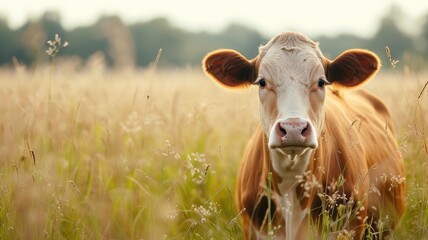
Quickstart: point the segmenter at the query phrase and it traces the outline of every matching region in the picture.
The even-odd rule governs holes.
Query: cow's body
[[[380,100],[366,91],[359,90],[346,95],[346,99],[331,92],[326,96],[326,114],[325,125],[319,140],[320,145],[312,154],[310,163],[306,171],[310,171],[316,179],[322,186],[325,191],[330,184],[336,184],[342,173],[345,180],[343,188],[348,197],[352,196],[354,187],[360,191],[354,195],[356,199],[363,201],[364,211],[360,212],[362,221],[367,216],[373,216],[373,233],[378,230],[376,225],[380,215],[377,210],[382,209],[384,222],[387,214],[389,219],[389,226],[385,226],[383,230],[393,229],[404,212],[404,184],[395,184],[391,182],[391,176],[401,177],[404,171],[398,147],[394,138],[394,130],[391,119],[387,110]],[[245,233],[248,239],[255,238],[260,235],[259,231],[266,235],[267,222],[263,223],[265,230],[259,230],[265,218],[267,209],[267,198],[262,199],[266,194],[264,187],[268,185],[268,173],[273,172],[269,157],[266,136],[260,127],[253,135],[246,148],[239,172],[237,187],[237,204],[240,209],[246,209],[247,214],[243,218]],[[300,208],[312,208],[312,217],[317,218],[320,214],[320,199],[313,195],[309,199],[302,194],[303,190],[300,183],[296,181],[296,189],[299,193]],[[284,225],[281,210],[277,209],[282,205],[278,201],[278,191],[274,191],[272,206],[275,210],[273,225]],[[361,231],[363,222],[355,218],[349,229]],[[302,236],[307,230],[304,225],[297,236]],[[384,178],[386,173],[386,181],[384,185]],[[317,186],[311,186],[313,191]],[[333,195],[334,191],[326,194]]]
[[[268,225],[269,207],[273,226],[271,234],[288,239],[305,239],[333,229],[337,234],[329,233],[328,237],[336,237],[343,229],[358,239],[367,234],[373,234],[378,237],[385,236],[396,226],[404,212],[405,204],[404,166],[395,137],[395,132],[389,112],[383,102],[366,90],[345,91],[341,89],[359,85],[368,79],[377,71],[379,63],[375,55],[367,51],[357,50],[346,52],[334,61],[330,61],[322,56],[317,45],[302,35],[294,33],[286,33],[276,37],[263,48],[256,59],[249,61],[232,51],[215,51],[204,60],[205,69],[214,79],[230,87],[239,86],[250,83],[257,83],[260,87],[261,113],[262,125],[254,134],[247,146],[238,175],[237,200],[239,209],[245,209],[243,216],[244,232],[247,239],[265,238],[268,234]],[[342,225],[326,229],[321,227],[322,218],[328,215],[330,224],[336,221]],[[333,82],[333,89],[325,89],[324,84],[329,81]],[[272,187],[271,202],[269,192],[268,185]]]

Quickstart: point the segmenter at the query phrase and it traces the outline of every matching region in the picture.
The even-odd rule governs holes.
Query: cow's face
[[[275,157],[286,156],[290,159],[317,148],[319,135],[323,126],[324,112],[324,100],[326,96],[326,89],[331,83],[337,87],[353,87],[361,84],[371,77],[377,70],[379,66],[379,60],[373,53],[362,50],[351,50],[344,53],[332,62],[323,56],[316,43],[301,34],[293,33],[285,33],[277,36],[260,48],[259,54],[254,60],[248,60],[238,53],[232,50],[219,50],[208,55],[204,60],[204,68],[209,75],[224,85],[230,87],[246,86],[251,84],[258,86],[261,111],[261,122],[268,140],[268,146]]]
[[[326,86],[328,83],[323,64],[323,58],[316,44],[305,38],[290,39],[288,35],[284,35],[274,39],[265,46],[260,49],[260,59],[257,76],[254,82],[259,88],[259,97],[261,105],[261,119],[262,125],[268,138],[268,145],[270,149],[274,149],[285,155],[290,155],[292,156],[301,155],[307,150],[317,148],[318,144],[317,139],[321,130],[323,121],[323,105],[325,96]]]

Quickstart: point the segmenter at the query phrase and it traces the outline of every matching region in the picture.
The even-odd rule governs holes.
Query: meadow
[[[59,62],[49,66],[40,66],[30,70],[18,65],[0,70],[0,239],[242,239],[239,214],[235,206],[235,188],[236,174],[245,144],[259,123],[257,88],[250,88],[233,91],[223,89],[206,77],[200,68],[158,69],[154,67],[138,70],[109,70],[101,65],[91,64],[79,71]],[[408,70],[393,70],[387,64],[379,75],[364,87],[381,96],[390,108],[398,133],[398,139],[406,165],[406,172],[408,204],[404,219],[394,233],[393,239],[428,239],[428,88],[424,89],[428,77],[428,73],[415,73]]]

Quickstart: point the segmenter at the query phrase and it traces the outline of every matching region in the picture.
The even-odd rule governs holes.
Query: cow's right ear
[[[248,86],[256,80],[257,72],[255,65],[256,60],[249,60],[236,51],[223,49],[209,53],[203,60],[203,67],[205,71],[209,76],[223,85],[227,87],[241,87]]]

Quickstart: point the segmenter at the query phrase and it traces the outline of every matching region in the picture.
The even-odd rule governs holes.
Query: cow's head
[[[268,140],[269,151],[277,156],[291,156],[291,159],[318,147],[318,138],[324,123],[324,101],[326,94],[326,89],[331,83],[334,87],[350,88],[360,85],[369,79],[378,69],[380,65],[378,57],[373,53],[363,50],[348,50],[332,61],[323,56],[317,44],[305,36],[300,34],[290,32],[277,35],[265,45],[260,47],[258,56],[250,61],[234,50],[218,50],[207,55],[203,62],[206,73],[223,85],[230,88],[243,87],[251,85],[257,85],[259,89],[259,97],[261,105],[261,122]]]

